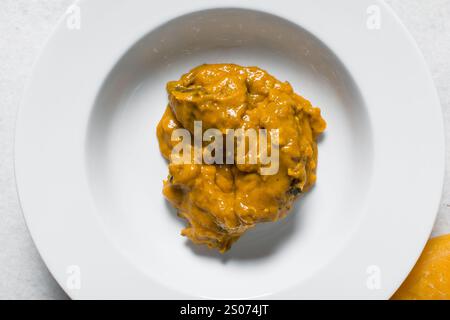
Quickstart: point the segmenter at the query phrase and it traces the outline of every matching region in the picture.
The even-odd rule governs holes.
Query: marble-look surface
[[[0,247],[0,299],[67,299],[66,295],[54,280],[41,259],[31,239],[22,216],[16,191],[13,169],[13,145],[15,118],[25,84],[31,72],[31,67],[43,44],[58,20],[72,2],[72,0],[0,0]],[[403,21],[418,43],[431,70],[441,101],[446,125],[447,145],[446,157],[447,161],[446,179],[440,208],[433,235],[437,235],[450,232],[450,150],[448,146],[450,136],[450,0],[386,0]]]

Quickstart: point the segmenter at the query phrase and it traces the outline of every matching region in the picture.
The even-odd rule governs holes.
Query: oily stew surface
[[[276,221],[285,216],[298,196],[308,190],[315,183],[318,153],[316,139],[327,128],[319,109],[313,106],[309,101],[294,92],[290,84],[278,80],[258,67],[244,67],[232,64],[200,65],[184,75],[179,80],[168,82],[167,87],[169,103],[157,127],[157,135],[162,155],[169,161],[169,176],[164,182],[163,193],[166,198],[178,211],[179,216],[187,220],[187,226],[181,233],[197,244],[205,244],[222,252],[226,252],[237,239],[248,229],[254,227],[256,223]],[[215,127],[225,134],[227,129],[278,129],[279,149],[278,172],[271,175],[262,175],[261,171],[264,166],[260,161],[255,164],[176,164],[171,159],[171,151],[179,141],[172,141],[172,130],[184,128],[194,135],[194,121],[202,121],[202,131]]]

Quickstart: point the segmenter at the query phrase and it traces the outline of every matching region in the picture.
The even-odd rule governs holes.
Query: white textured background
[[[0,299],[63,299],[68,298],[49,273],[36,250],[28,232],[22,216],[15,187],[13,168],[13,146],[15,118],[22,92],[31,71],[31,67],[40,49],[59,18],[73,0],[0,0]],[[447,162],[446,179],[440,208],[433,235],[437,235],[450,232],[450,150],[449,146],[450,138],[450,0],[385,0],[395,10],[418,43],[430,68],[440,97],[446,126],[447,146],[446,158]]]

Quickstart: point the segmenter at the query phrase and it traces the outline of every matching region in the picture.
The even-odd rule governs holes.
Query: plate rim
[[[60,271],[56,271],[52,259],[48,255],[44,253],[46,249],[40,245],[39,235],[39,231],[36,231],[36,226],[30,218],[30,209],[24,209],[26,206],[22,189],[27,188],[22,169],[26,162],[23,155],[24,150],[23,137],[29,134],[24,132],[25,129],[22,124],[26,106],[29,102],[29,97],[35,78],[34,73],[39,66],[44,55],[48,54],[47,50],[49,45],[54,39],[65,19],[65,15],[63,15],[48,38],[40,54],[33,67],[33,72],[29,80],[23,95],[20,107],[16,119],[16,130],[14,148],[14,165],[15,179],[18,192],[20,206],[22,210],[28,229],[39,252],[52,274],[67,294],[74,298],[83,298],[83,296],[67,290],[63,280],[63,276]],[[415,48],[414,54],[418,55],[420,58],[417,62],[421,64],[420,68],[425,68],[426,74],[426,81],[431,85],[429,95],[434,96],[435,101],[433,103],[439,114],[440,122],[435,124],[439,128],[435,129],[441,133],[439,138],[434,142],[438,145],[435,150],[440,149],[441,159],[436,160],[441,172],[439,182],[437,182],[441,191],[443,185],[445,169],[445,146],[443,120],[440,103],[432,78],[422,54],[418,46],[401,21],[390,6],[383,1],[377,0],[378,3],[394,18],[396,22],[403,30],[403,34],[408,40],[409,44]],[[195,9],[184,13],[195,12],[202,8],[215,8],[223,6],[225,2],[220,0],[216,0],[208,2],[201,2]],[[416,260],[417,260],[425,244],[427,239],[422,239],[421,244],[416,244],[420,250],[409,264],[411,267],[404,275],[403,279],[398,280],[394,286],[399,287]],[[244,6],[238,5],[236,1],[227,2],[227,7],[232,3],[233,7],[242,8],[249,8],[258,10],[258,5],[254,5],[255,2],[250,1]],[[181,296],[172,289],[166,289],[166,296],[169,297],[173,294],[176,296]],[[432,219],[434,223],[437,212],[439,201],[435,203],[435,212]],[[97,1],[89,1],[91,7],[102,3],[102,0]],[[295,296],[295,292],[287,293],[288,298]],[[432,224],[426,228],[429,235],[431,232]],[[83,7],[87,5],[87,1],[78,1],[75,3],[83,3]],[[355,3],[355,0],[348,0],[347,3]],[[285,18],[282,14],[274,14]],[[265,4],[269,1],[259,1]],[[136,0],[136,4],[143,2]],[[176,0],[170,2],[180,2]],[[441,193],[438,194],[440,199]],[[388,297],[385,293],[384,297]]]

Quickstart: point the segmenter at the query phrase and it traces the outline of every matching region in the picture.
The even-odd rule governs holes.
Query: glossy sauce
[[[281,82],[263,70],[256,67],[243,67],[232,64],[200,65],[183,76],[177,81],[172,81],[167,84],[169,104],[157,128],[157,133],[160,149],[163,155],[169,162],[169,177],[164,181],[163,194],[178,211],[179,216],[187,220],[187,225],[182,234],[198,244],[205,244],[224,253],[246,231],[257,223],[275,221],[285,216],[298,196],[308,190],[316,182],[317,150],[316,138],[325,130],[326,124],[320,113],[320,109],[313,107],[309,101],[294,92],[290,84],[286,82]],[[202,121],[203,129],[216,128],[225,133],[227,129],[279,129],[279,169],[276,175],[261,175],[261,164],[224,165],[188,164],[179,165],[170,162],[171,150],[178,141],[171,141],[172,131],[177,128],[186,128],[193,134],[194,121]]]

